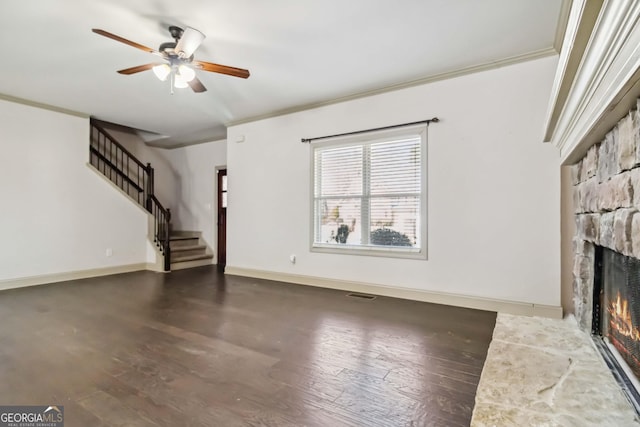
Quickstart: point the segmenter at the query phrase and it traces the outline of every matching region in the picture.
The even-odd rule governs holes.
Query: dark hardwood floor
[[[222,275],[212,266],[163,274],[140,272],[4,291],[0,293],[0,405],[65,405],[65,427],[110,426],[358,426],[469,426],[477,386],[495,322],[495,313],[380,297],[370,301],[346,296],[346,292]]]

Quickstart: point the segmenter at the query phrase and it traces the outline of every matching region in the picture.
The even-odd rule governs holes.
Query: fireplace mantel
[[[572,164],[584,156],[590,146],[602,140],[607,132],[634,106],[640,93],[640,2],[609,0],[574,0],[572,6],[561,52],[546,121],[545,141],[553,143],[560,151],[563,164]]]

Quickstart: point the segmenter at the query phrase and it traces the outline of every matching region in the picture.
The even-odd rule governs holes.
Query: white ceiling
[[[369,92],[516,56],[547,52],[555,45],[563,0],[272,0],[172,0],[1,0],[0,5],[0,48],[3,54],[0,84],[0,93],[94,116],[100,119],[167,136],[155,144],[168,146],[227,137],[224,125]],[[172,96],[167,82],[159,82],[150,70],[130,76],[117,74],[116,70],[156,61],[157,57],[90,32],[92,28],[100,28],[155,49],[163,42],[172,41],[167,29],[168,25],[192,26],[208,36],[195,54],[196,59],[249,69],[252,76],[248,80],[201,71],[196,74],[209,91],[197,95],[189,89],[178,89]]]

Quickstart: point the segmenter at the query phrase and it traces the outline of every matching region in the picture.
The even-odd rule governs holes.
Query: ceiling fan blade
[[[194,92],[199,93],[207,91],[207,89],[197,77],[196,77],[189,81],[188,84]]]
[[[206,71],[219,73],[229,75],[246,79],[250,76],[250,72],[248,70],[239,68],[222,65],[203,61],[198,61],[196,60],[192,62],[192,65],[198,68]]]
[[[163,56],[161,53],[153,49],[135,42],[129,40],[121,37],[109,32],[99,29],[92,29],[93,32],[108,38],[115,40],[146,52],[158,55]]]
[[[190,27],[186,27],[175,48],[175,50],[178,54],[182,54],[184,58],[189,58],[201,44],[205,37],[203,33],[195,29]]]
[[[121,74],[129,75],[144,71],[151,69],[157,65],[161,65],[161,63],[149,63],[151,64],[146,64],[116,71]]]

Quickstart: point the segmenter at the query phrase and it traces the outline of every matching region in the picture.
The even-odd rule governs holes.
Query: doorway
[[[217,217],[218,234],[217,249],[217,264],[220,269],[224,269],[226,265],[226,221],[227,199],[227,169],[219,169],[217,172],[217,193],[218,198],[217,203],[218,208]]]

